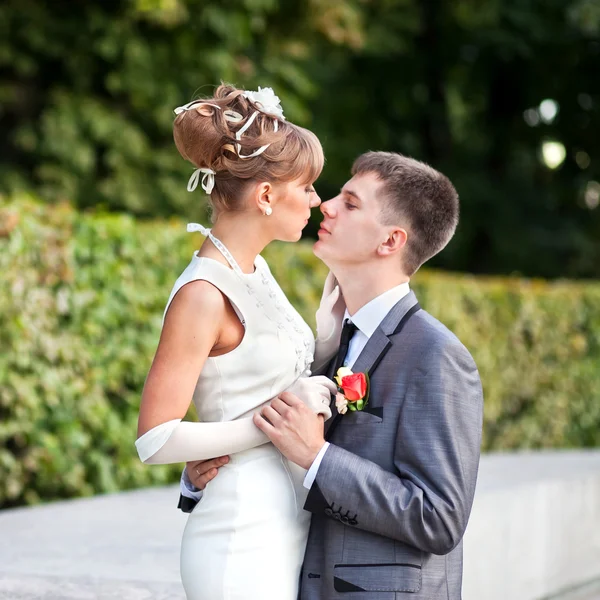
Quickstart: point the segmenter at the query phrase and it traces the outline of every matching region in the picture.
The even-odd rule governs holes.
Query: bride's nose
[[[311,209],[312,208],[318,207],[322,202],[317,192],[315,192],[310,195],[311,196],[309,205]]]

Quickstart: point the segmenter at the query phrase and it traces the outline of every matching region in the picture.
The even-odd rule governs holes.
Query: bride
[[[324,364],[337,350],[340,325],[337,316],[343,302],[330,274],[317,317],[317,347],[310,329],[284,295],[260,253],[272,240],[298,241],[312,211],[321,202],[312,185],[322,170],[324,159],[320,143],[314,134],[285,120],[278,98],[270,88],[249,92],[221,84],[211,99],[197,100],[175,110],[174,137],[179,153],[196,167],[188,184],[188,192],[200,185],[211,199],[214,225],[212,230],[190,223],[187,231],[201,231],[207,238],[175,284],[166,307],[159,344],[143,390],[136,443],[141,460],[150,464],[176,463],[231,455],[187,521],[181,547],[181,576],[189,600],[295,600],[311,515],[302,509],[307,490],[301,485],[306,471],[284,458],[252,421],[252,414],[286,389],[301,397],[321,421],[329,417],[330,394],[335,392],[335,385],[325,377],[310,377],[310,365]],[[193,398],[200,423],[182,422]]]

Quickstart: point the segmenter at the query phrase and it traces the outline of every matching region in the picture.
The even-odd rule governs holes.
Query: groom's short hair
[[[403,267],[407,275],[412,276],[420,266],[443,249],[453,236],[458,223],[459,213],[459,201],[457,192],[448,178],[428,165],[424,163],[397,153],[387,152],[367,152],[357,158],[352,167],[352,175],[374,173],[382,181],[381,216],[382,222],[389,225],[399,225],[407,229],[408,238],[403,255]]]

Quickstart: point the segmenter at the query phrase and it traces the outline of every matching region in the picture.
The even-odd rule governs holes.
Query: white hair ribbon
[[[192,174],[188,182],[187,188],[188,192],[193,192],[197,187],[200,180],[200,175],[202,172],[203,176],[201,182],[201,186],[206,193],[206,194],[210,195],[214,187],[215,181],[214,177],[216,173],[215,171],[209,168],[197,168]]]
[[[222,110],[218,105],[213,104],[200,100],[194,100],[184,105],[174,109],[174,112],[177,116],[183,112],[194,109],[196,105],[201,104],[210,106]]]
[[[236,146],[238,156],[242,159],[246,159],[254,157],[260,154],[269,147],[270,143],[262,146],[252,153],[248,155],[242,155],[241,150],[242,152],[241,145],[238,143]],[[245,125],[236,132],[236,138],[238,141],[241,140],[242,134],[249,128],[256,118],[260,113],[256,110],[247,121]],[[277,130],[277,119],[274,119],[275,125],[275,130]]]
[[[274,131],[278,132],[278,119],[285,119],[279,97],[276,96],[272,88],[263,88],[259,87],[257,91],[245,91],[242,95],[260,108],[261,112],[272,116],[274,123]],[[264,145],[248,155],[241,155],[241,145],[236,143],[237,154],[242,159],[247,159],[257,156],[266,150],[270,144]],[[239,141],[242,135],[250,126],[258,115],[259,111],[255,111],[245,124],[236,134],[236,139]]]
[[[243,120],[243,116],[239,113],[236,111],[232,111],[234,110],[226,109],[223,114],[226,120],[230,122],[237,123],[242,121]]]

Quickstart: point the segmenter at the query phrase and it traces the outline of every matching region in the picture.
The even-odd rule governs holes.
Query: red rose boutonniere
[[[337,372],[335,379],[338,385],[338,392],[336,396],[336,407],[339,414],[345,414],[348,410],[353,411],[359,411],[364,409],[368,402],[369,388],[369,379],[367,373],[354,373],[347,367],[340,367]]]

